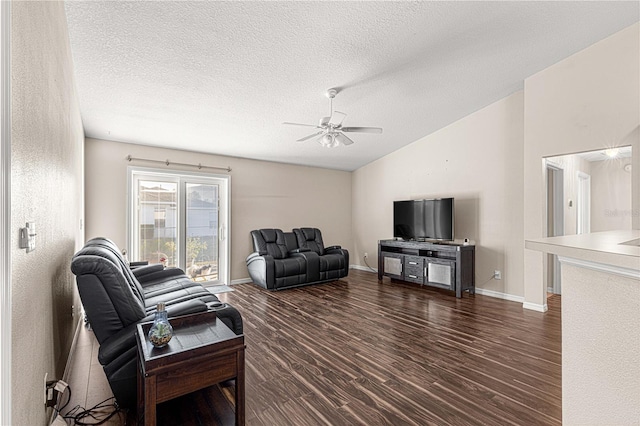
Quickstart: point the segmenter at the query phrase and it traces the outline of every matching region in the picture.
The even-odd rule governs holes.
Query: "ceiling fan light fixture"
[[[338,142],[335,137],[335,133],[327,133],[320,139],[320,143],[323,147],[330,148],[336,147],[338,146]]]

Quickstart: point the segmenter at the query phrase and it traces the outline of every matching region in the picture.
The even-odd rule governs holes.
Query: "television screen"
[[[394,237],[406,240],[425,239],[443,240],[448,241],[454,239],[454,198],[439,199],[399,201],[394,201]]]

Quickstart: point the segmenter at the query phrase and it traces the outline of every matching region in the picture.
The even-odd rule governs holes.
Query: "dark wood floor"
[[[560,296],[548,298],[549,311],[544,314],[523,309],[521,304],[479,295],[456,299],[452,293],[386,280],[379,284],[376,274],[352,270],[348,278],[331,283],[277,292],[268,292],[251,284],[233,286],[235,291],[218,296],[239,309],[244,319],[246,349],[246,416],[248,425],[345,425],[356,424],[377,425],[426,424],[481,425],[544,425],[561,423],[561,347]],[[164,410],[172,416],[165,424],[232,424],[228,404],[209,401],[222,394],[217,389],[186,397]],[[97,385],[88,380],[88,394],[110,396],[93,372]],[[111,424],[124,424],[123,418],[115,418]],[[81,369],[77,360],[72,370]]]

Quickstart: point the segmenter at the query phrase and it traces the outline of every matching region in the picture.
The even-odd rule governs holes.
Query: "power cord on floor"
[[[66,414],[62,416],[65,420],[72,420],[74,425],[83,425],[90,426],[103,424],[120,412],[125,413],[125,419],[127,414],[118,405],[114,397],[110,397],[88,409],[78,405],[72,409]]]
[[[70,386],[66,386],[66,387],[63,393],[60,397],[61,400],[65,394],[68,395],[66,401],[62,406],[58,408],[57,405],[54,408],[56,414],[61,415],[62,410],[64,410],[69,403],[71,399],[71,394],[72,394]]]
[[[367,261],[367,257],[365,256],[363,257],[365,265],[373,272],[377,272],[376,270],[369,265]]]
[[[483,287],[485,283],[486,284],[495,279],[495,274],[491,276],[492,277],[483,282],[478,285],[476,285],[476,289],[478,286]]]

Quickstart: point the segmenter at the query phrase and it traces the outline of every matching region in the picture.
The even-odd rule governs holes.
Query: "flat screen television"
[[[435,240],[450,241],[454,240],[454,198],[437,199],[394,201],[394,237],[406,240]]]

